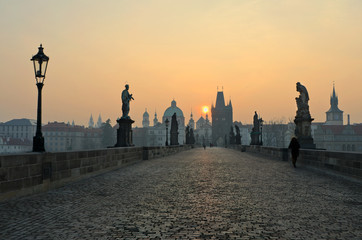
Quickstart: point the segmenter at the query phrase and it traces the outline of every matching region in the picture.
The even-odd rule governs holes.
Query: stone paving
[[[199,148],[163,158],[146,161],[44,193],[14,200],[0,204],[0,239],[161,239],[350,239],[362,239],[362,183],[350,181],[301,168],[294,169],[289,163],[265,158],[259,156],[221,148],[208,148],[204,150]]]

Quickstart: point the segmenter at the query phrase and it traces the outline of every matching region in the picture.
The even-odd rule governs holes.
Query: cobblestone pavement
[[[163,158],[146,161],[72,184],[49,192],[14,200],[0,204],[0,239],[350,239],[362,239],[362,185],[358,182],[352,182],[336,177],[325,175],[302,168],[294,169],[289,163],[267,159],[259,156],[221,148],[204,149],[199,148]]]

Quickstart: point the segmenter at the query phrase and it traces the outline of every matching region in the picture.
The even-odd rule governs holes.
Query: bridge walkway
[[[81,181],[44,193],[0,203],[0,239],[175,239],[179,238],[184,239],[362,239],[362,185],[357,182],[351,182],[344,179],[321,174],[304,168],[293,168],[290,163],[269,159],[255,155],[222,148],[197,148],[167,157],[146,161]]]

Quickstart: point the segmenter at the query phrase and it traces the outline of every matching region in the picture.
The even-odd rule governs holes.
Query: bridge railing
[[[300,154],[297,161],[297,165],[304,166],[309,166],[321,169],[326,169],[334,171],[353,177],[357,178],[362,180],[362,153],[354,152],[343,152],[309,149],[301,149]],[[229,147],[242,151],[249,152],[259,153],[266,156],[276,159],[286,161],[291,161],[291,155],[290,151],[286,148],[266,147],[262,146],[248,145],[234,145]]]
[[[113,148],[83,151],[61,152],[30,153],[6,155],[0,155],[0,201],[7,200],[16,197],[34,194],[63,186],[68,183],[117,169],[121,167],[141,161],[165,156],[192,148],[188,145],[182,145],[180,146],[158,147],[141,147]]]

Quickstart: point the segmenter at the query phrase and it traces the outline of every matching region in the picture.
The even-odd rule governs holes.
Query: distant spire
[[[98,128],[100,128],[102,125],[102,121],[101,114],[99,114],[98,120],[96,126]]]
[[[93,119],[92,114],[91,114],[89,122],[89,128],[93,128],[94,127],[94,123]]]
[[[153,120],[153,124],[155,127],[158,123],[157,114],[155,109],[154,119]]]

